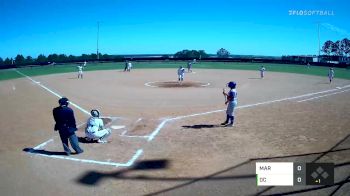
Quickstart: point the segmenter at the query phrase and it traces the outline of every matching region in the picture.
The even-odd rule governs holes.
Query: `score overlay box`
[[[256,174],[257,186],[285,186],[304,185],[330,185],[334,184],[334,163],[304,163],[282,162],[256,162]]]
[[[257,162],[256,165],[257,185],[260,186],[293,186],[294,184],[294,179],[293,162]]]

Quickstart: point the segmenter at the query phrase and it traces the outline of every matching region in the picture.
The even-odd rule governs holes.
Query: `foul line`
[[[52,155],[50,155],[38,153],[34,151],[28,151],[27,153],[33,154],[46,157],[58,159],[62,159],[79,162],[86,163],[96,164],[103,165],[113,166],[118,167],[128,167],[134,164],[135,161],[140,157],[143,152],[143,149],[138,149],[129,161],[125,163],[109,162],[103,161],[99,161],[87,159],[82,159],[74,158],[66,156]]]
[[[21,75],[32,81],[34,83],[38,85],[47,91],[56,96],[59,98],[62,98],[62,96],[55,92],[39,82],[24,74],[16,69],[15,70],[16,72]],[[75,102],[69,101],[70,104],[84,113],[90,116],[90,113],[86,110],[74,103]]]
[[[350,85],[347,85],[342,87],[338,87],[335,89],[333,89],[322,91],[296,96],[285,98],[269,101],[262,102],[253,104],[249,104],[241,106],[236,107],[236,109],[240,109],[258,106],[260,105],[264,105],[273,103],[280,102],[284,101],[297,99],[305,97],[309,97],[314,95],[326,93],[330,92],[337,91],[340,89],[342,89],[350,87]],[[152,141],[155,137],[165,125],[167,122],[175,120],[178,120],[191,117],[204,115],[221,112],[225,111],[227,109],[223,109],[221,110],[217,110],[206,112],[193,114],[187,115],[164,119],[153,132],[149,135],[148,140],[148,141]],[[327,94],[326,96],[330,95],[331,94]],[[347,91],[349,90],[344,90]],[[336,92],[339,93],[341,92]]]
[[[349,91],[350,89],[346,90],[345,90],[337,92],[324,95],[310,98],[298,101],[298,103],[299,103],[312,100],[317,99],[328,96],[342,93]]]

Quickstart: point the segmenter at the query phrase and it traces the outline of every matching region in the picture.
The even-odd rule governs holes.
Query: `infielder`
[[[261,66],[260,71],[260,75],[262,80],[264,78],[264,74],[265,70],[266,70],[264,66]]]
[[[97,140],[98,143],[107,143],[107,141],[106,139],[111,133],[110,129],[107,128],[107,129],[104,128],[104,124],[102,120],[99,116],[100,116],[100,114],[98,110],[94,109],[95,110],[91,110],[91,116],[88,120],[87,125],[85,130],[86,138],[91,141],[92,140]]]
[[[79,78],[83,79],[83,66],[81,65],[79,65],[77,66],[78,70],[78,80]]]
[[[185,68],[184,69],[181,65],[178,69],[177,74],[178,72],[178,81],[181,82],[185,79],[184,78]]]
[[[227,85],[230,89],[230,90],[227,94],[223,88],[223,94],[225,97],[225,105],[227,105],[226,116],[226,121],[222,123],[221,124],[221,125],[228,126],[233,126],[234,124],[234,110],[237,105],[237,98],[236,83],[232,81],[227,84]]]
[[[188,72],[192,72],[192,62],[189,61],[187,65]]]

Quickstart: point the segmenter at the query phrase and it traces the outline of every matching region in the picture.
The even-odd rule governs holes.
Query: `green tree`
[[[198,51],[194,50],[189,50],[185,49],[185,50],[180,51],[174,54],[174,58],[189,59],[199,59],[199,57],[201,56],[201,50],[203,54],[203,55],[207,55],[206,54],[203,49]],[[202,57],[203,59],[203,56]]]
[[[0,56],[0,66],[3,65],[4,65],[4,61]]]
[[[4,65],[12,65],[12,59],[6,58],[4,61]]]
[[[27,56],[25,60],[25,63],[28,64],[33,64],[34,63],[34,59],[30,56]]]
[[[15,57],[15,64],[18,65],[24,65],[25,63],[25,57],[24,59],[23,55],[19,54]]]
[[[217,52],[217,56],[220,58],[228,58],[230,54],[231,53],[227,50],[223,48],[219,49]]]
[[[48,62],[52,63],[53,62],[57,62],[58,60],[58,55],[54,53],[55,54],[52,54],[48,55],[47,60]]]
[[[36,60],[37,63],[42,64],[46,64],[47,63],[47,59],[45,55],[41,54],[39,55],[38,56]]]
[[[203,50],[199,50],[199,59],[203,58],[207,58],[210,56]]]
[[[65,62],[69,59],[68,58],[65,54],[60,54],[59,56],[58,54],[57,61],[58,62]]]
[[[321,51],[327,55],[330,55],[332,52],[332,48],[334,44],[334,42],[330,40],[329,40],[324,43]]]
[[[340,42],[341,48],[339,49],[341,49],[344,55],[349,56],[350,54],[350,40],[346,38],[345,38]]]

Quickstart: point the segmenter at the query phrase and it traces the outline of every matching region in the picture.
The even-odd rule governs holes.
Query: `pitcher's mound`
[[[210,85],[210,83],[201,82],[191,81],[185,81],[181,82],[175,81],[159,81],[155,82],[151,82],[145,83],[146,86],[151,87],[168,88],[180,88],[197,87],[205,87]]]

